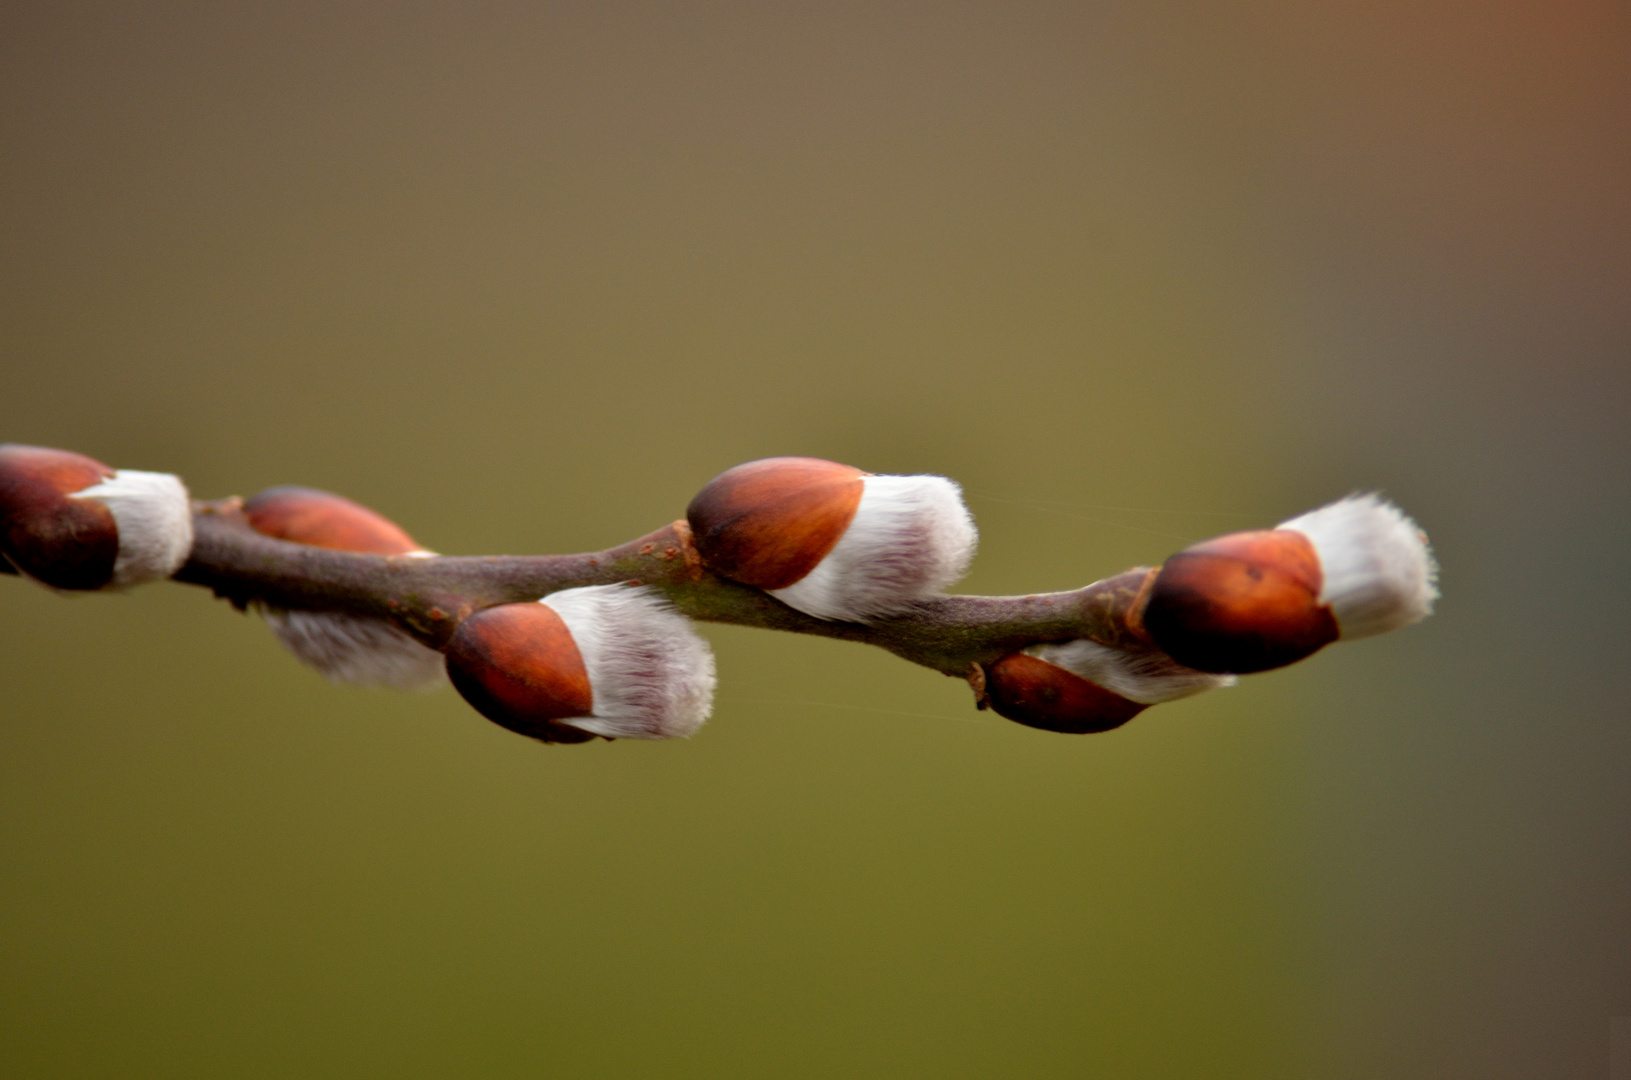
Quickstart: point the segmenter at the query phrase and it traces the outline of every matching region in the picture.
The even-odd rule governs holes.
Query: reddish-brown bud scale
[[[814,458],[780,457],[750,462],[730,469],[710,481],[688,505],[687,519],[704,566],[719,575],[766,590],[787,588],[806,576],[833,549],[855,516],[864,491],[864,471],[845,465]]]
[[[110,583],[119,551],[119,528],[112,512],[101,501],[69,497],[114,476],[115,470],[84,455],[55,449],[9,444],[0,446],[0,551],[15,567],[47,585],[66,590],[96,590]]]
[[[1021,653],[1014,653],[986,668],[985,689],[990,706],[1000,715],[1027,726],[1063,733],[1095,733],[1111,730],[1124,724],[1148,706],[1127,699],[1052,663]]]
[[[1168,559],[1159,572],[1142,615],[1143,625],[1155,642],[1177,662],[1205,672],[1251,673],[1283,666],[1305,658],[1340,636],[1335,616],[1319,599],[1323,582],[1319,558],[1308,536],[1293,529],[1235,533],[1197,544]]]
[[[592,715],[594,703],[591,681],[577,645],[561,616],[544,603],[516,603],[487,608],[470,616],[459,626],[446,649],[447,672],[457,691],[482,715],[508,729],[549,743],[580,743],[594,738],[594,734],[555,721]]]
[[[401,555],[420,550],[420,546],[401,528],[375,511],[340,496],[318,490],[295,486],[279,486],[262,492],[245,501],[244,510],[251,527],[264,535],[293,542],[335,550],[386,555]]]

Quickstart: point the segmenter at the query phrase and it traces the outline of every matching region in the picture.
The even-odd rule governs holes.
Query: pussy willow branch
[[[1089,638],[1111,646],[1152,649],[1136,616],[1151,571],[1139,568],[1073,591],[1008,597],[950,596],[925,600],[909,613],[863,625],[821,620],[792,609],[762,591],[714,575],[703,568],[684,520],[603,552],[555,556],[384,556],[336,551],[268,538],[250,528],[238,499],[194,505],[195,544],[176,580],[207,587],[241,608],[256,602],[283,608],[346,612],[386,619],[431,647],[442,648],[460,622],[473,612],[496,604],[533,601],[555,590],[635,581],[661,590],[679,611],[697,620],[809,634],[876,645],[910,661],[960,678],[1015,651],[1039,642]]]

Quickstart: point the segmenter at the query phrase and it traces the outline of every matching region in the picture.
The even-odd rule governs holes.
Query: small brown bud
[[[769,591],[789,587],[804,577],[832,550],[851,523],[863,495],[865,473],[849,466],[814,458],[778,457],[741,464],[712,479],[692,501],[686,512],[698,552],[709,569],[725,577]]]
[[[547,742],[582,742],[595,735],[611,738],[663,739],[690,736],[704,723],[711,709],[715,675],[712,653],[687,620],[652,589],[625,585],[580,587],[556,592],[535,603],[501,605],[471,614],[458,626],[446,650],[448,674],[461,693],[478,711],[502,726]]]
[[[1145,628],[1157,644],[1179,663],[1206,672],[1250,673],[1283,666],[1307,657],[1339,637],[1338,624],[1329,607],[1320,600],[1323,576],[1318,554],[1307,536],[1297,530],[1281,529],[1231,534],[1197,544],[1168,559],[1157,575],[1142,617]]]
[[[460,694],[483,716],[513,731],[550,743],[576,743],[591,740],[595,734],[557,721],[592,715],[594,702],[589,673],[568,626],[557,612],[543,603],[515,603],[488,608],[471,615],[458,628],[446,649],[448,675]]]
[[[392,556],[419,552],[423,549],[400,527],[375,511],[338,495],[319,490],[295,486],[279,486],[262,491],[245,502],[244,509],[250,525],[264,535],[297,543],[330,549]]]
[[[111,584],[119,551],[119,530],[113,513],[102,501],[70,497],[114,477],[115,470],[85,455],[49,448],[9,444],[0,445],[0,551],[16,568],[43,583],[62,590],[96,590]]]
[[[1108,731],[1124,724],[1148,706],[1123,697],[1080,676],[1039,658],[1016,652],[987,667],[985,689],[991,708],[1002,716],[1028,726],[1063,733],[1092,733]]]
[[[972,556],[978,537],[957,485],[945,477],[872,475],[851,467],[815,458],[770,458],[735,467],[712,480],[692,502],[686,516],[703,565],[719,575],[763,589],[787,605],[819,618],[861,622],[906,612],[960,578]]]

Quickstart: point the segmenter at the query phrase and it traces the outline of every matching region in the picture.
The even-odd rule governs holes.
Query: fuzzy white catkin
[[[110,587],[118,588],[168,578],[180,568],[191,552],[193,537],[190,497],[180,479],[172,475],[134,470],[117,470],[113,477],[76,493],[70,497],[100,501],[110,510],[117,527],[119,544]]]
[[[445,683],[445,668],[442,654],[422,644],[386,620],[347,613],[292,610],[260,605],[260,612],[280,643],[302,662],[337,683],[405,690],[427,690]]]
[[[790,586],[769,593],[790,606],[818,618],[859,622],[904,612],[923,599],[940,593],[964,574],[974,554],[979,536],[956,483],[940,476],[868,476],[853,520],[833,548],[806,576]]]
[[[574,588],[550,594],[539,601],[558,613],[577,645],[591,684],[593,715],[559,721],[592,733],[617,738],[661,739],[688,736],[698,730],[710,715],[716,679],[714,660],[709,644],[695,632],[689,619],[674,610],[660,594],[647,586],[608,585]]]
[[[1084,638],[1064,643],[1039,645],[1026,649],[1026,653],[1072,672],[1131,701],[1151,705],[1177,700],[1213,689],[1234,686],[1238,681],[1236,676],[1202,672],[1183,666],[1160,652],[1135,652],[1109,647]]]
[[[1429,615],[1439,594],[1436,584],[1438,569],[1423,531],[1397,507],[1375,494],[1353,495],[1277,525],[1279,529],[1299,531],[1309,538],[1320,560],[1324,583],[1318,600],[1330,608],[1344,640],[1380,634],[1412,624]]]

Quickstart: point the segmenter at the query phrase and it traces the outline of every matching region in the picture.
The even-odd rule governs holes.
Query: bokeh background
[[[1631,12],[1601,2],[603,3],[5,4],[0,19],[0,436],[183,475],[202,498],[302,482],[365,500],[450,554],[599,549],[671,521],[709,476],[751,457],[800,453],[962,481],[984,536],[967,592],[1072,588],[1215,533],[1269,524],[1354,489],[1387,490],[1431,531],[1444,566],[1442,611],[1426,624],[1151,713],[1107,736],[1051,736],[973,711],[966,687],[863,647],[710,626],[723,680],[715,719],[690,742],[543,748],[484,722],[449,691],[409,697],[331,687],[281,653],[264,627],[189,587],[67,600],[0,578],[0,1072],[7,1076],[1596,1078],[1608,1075],[1611,1018],[1631,1014],[1631,570]]]

